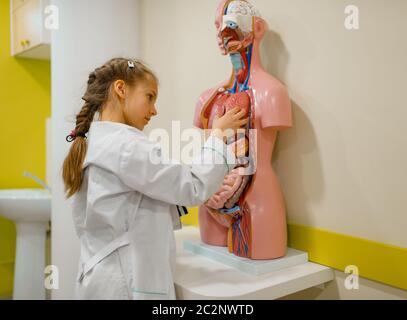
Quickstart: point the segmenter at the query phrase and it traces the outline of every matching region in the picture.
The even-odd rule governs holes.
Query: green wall
[[[0,0],[0,131],[0,148],[1,152],[0,163],[0,189],[23,188],[35,188],[39,187],[35,182],[28,178],[22,176],[23,171],[27,170],[45,180],[45,162],[46,158],[45,143],[45,121],[50,115],[51,106],[50,71],[50,62],[36,60],[15,58],[10,55],[10,16],[9,0]],[[0,297],[9,297],[12,293],[12,287],[15,247],[15,225],[10,221],[0,218]]]

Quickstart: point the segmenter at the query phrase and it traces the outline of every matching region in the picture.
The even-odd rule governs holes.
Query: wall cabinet
[[[45,27],[45,9],[49,4],[49,0],[10,0],[11,16],[11,55],[20,57],[50,60],[50,30]]]

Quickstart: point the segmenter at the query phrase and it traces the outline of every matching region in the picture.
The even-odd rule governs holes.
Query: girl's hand
[[[245,110],[237,107],[231,109],[225,113],[221,118],[215,115],[214,119],[212,123],[212,129],[216,131],[221,131],[222,135],[226,130],[226,135],[229,136],[236,133],[235,131],[240,128],[244,127],[248,122],[248,117],[245,117]]]
[[[236,157],[244,157],[249,148],[248,149],[249,145],[248,146],[249,141],[245,138],[241,138],[227,146],[234,153]]]

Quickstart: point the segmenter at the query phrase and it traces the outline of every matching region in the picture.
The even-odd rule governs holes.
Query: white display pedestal
[[[229,266],[239,271],[254,275],[261,275],[308,262],[308,254],[305,252],[291,248],[287,248],[286,256],[280,258],[267,260],[254,260],[237,256],[229,252],[227,247],[223,247],[208,245],[199,240],[185,240],[183,243],[185,250],[195,254],[200,255]]]
[[[177,299],[189,300],[194,299],[276,299],[311,287],[318,286],[334,279],[333,270],[328,267],[313,263],[307,262],[288,267],[284,267],[277,270],[257,275],[241,271],[236,269],[236,265],[232,266],[216,261],[200,254],[193,253],[184,249],[184,241],[189,249],[200,240],[199,229],[191,226],[183,226],[182,230],[176,231],[175,236],[177,243],[177,260],[174,280],[176,289]],[[281,263],[285,258],[281,259],[279,265],[281,268]]]

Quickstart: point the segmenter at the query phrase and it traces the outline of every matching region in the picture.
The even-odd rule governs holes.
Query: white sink
[[[14,277],[13,300],[31,299],[40,300],[45,299],[44,277],[45,259],[45,247],[46,233],[51,213],[51,195],[49,191],[44,189],[9,189],[7,190],[0,190],[0,215],[16,223],[17,238],[16,245],[15,272]]]
[[[49,191],[44,189],[9,189],[7,190],[0,190],[0,215],[10,220],[17,222],[47,222],[50,220],[51,208],[51,195]]]

